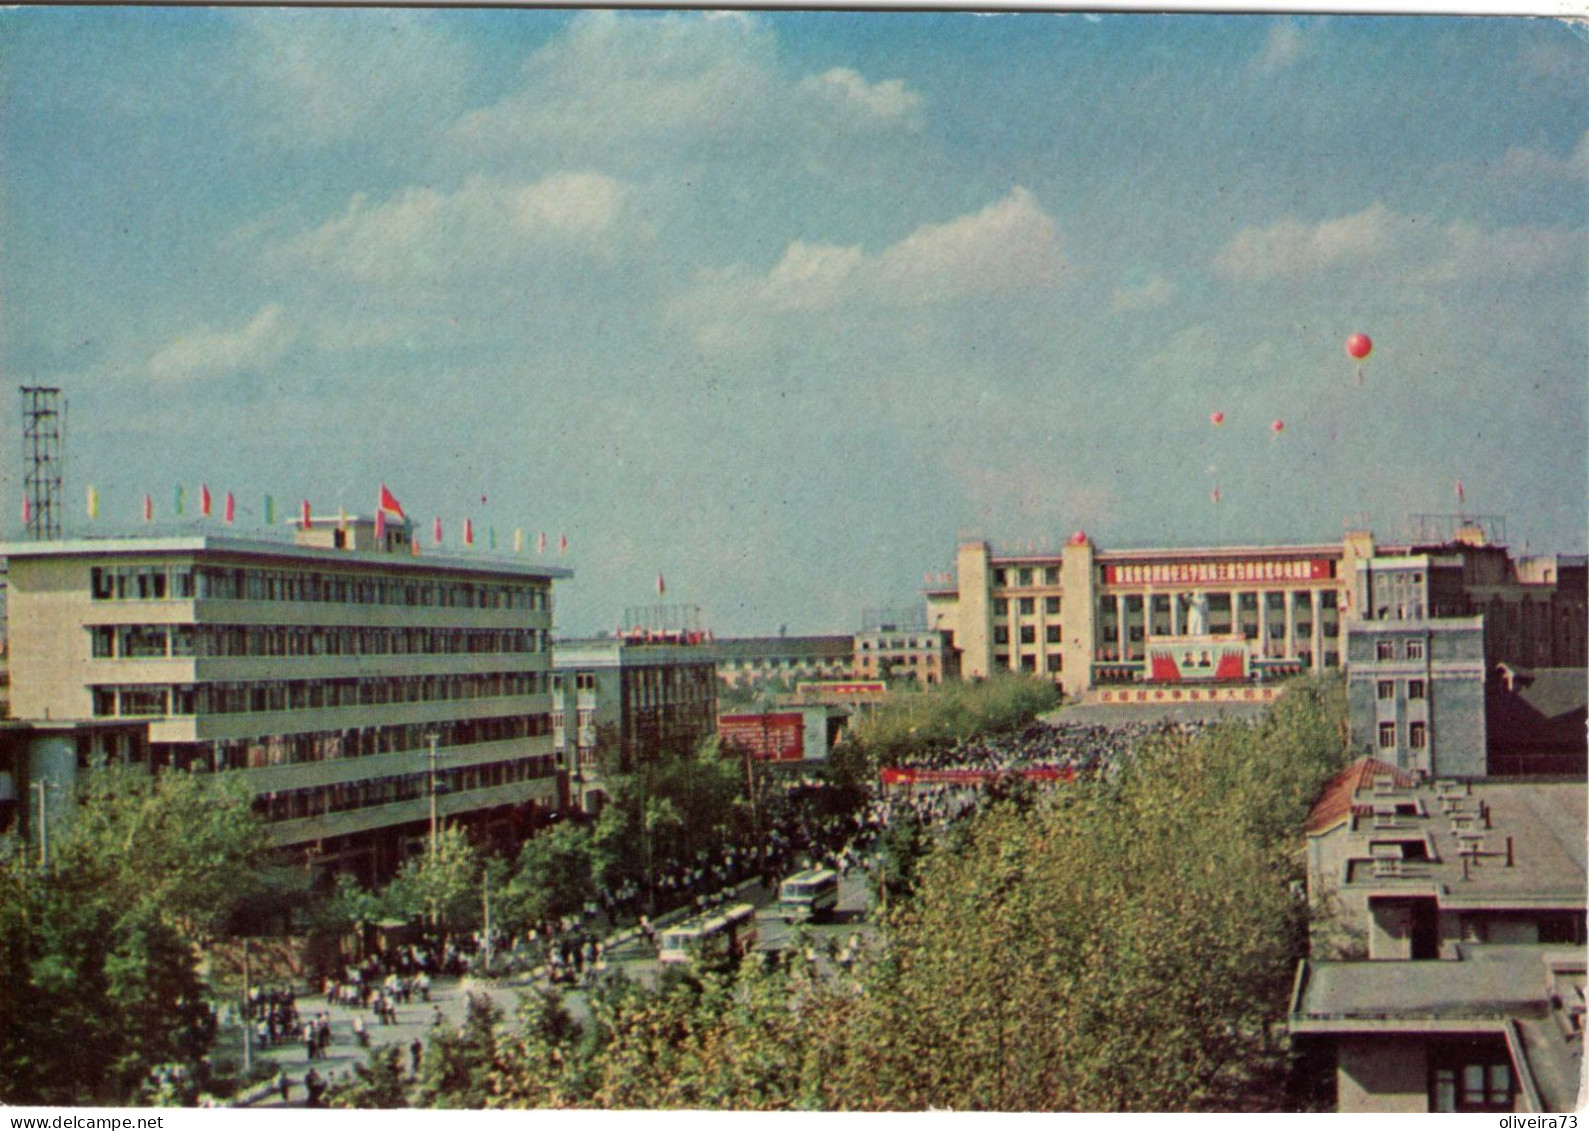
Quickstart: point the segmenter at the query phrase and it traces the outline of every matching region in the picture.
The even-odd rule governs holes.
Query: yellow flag
[[[91,485],[87,489],[87,514],[90,519],[97,519],[99,515],[99,498],[97,490]]]

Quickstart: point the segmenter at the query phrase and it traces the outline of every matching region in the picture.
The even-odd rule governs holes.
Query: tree
[[[580,826],[566,823],[524,842],[511,876],[501,890],[500,904],[502,921],[521,925],[539,923],[577,913],[596,893],[596,851],[592,831]]]
[[[415,1106],[427,1107],[479,1109],[486,1107],[493,1094],[493,1077],[499,1068],[497,1052],[498,1037],[496,1030],[502,1018],[502,1012],[487,995],[471,993],[468,997],[466,1018],[463,1026],[455,1031],[441,1025],[433,1028],[426,1043],[415,1094]]]
[[[412,919],[426,918],[447,931],[468,931],[481,923],[483,911],[480,880],[483,862],[462,828],[453,826],[440,831],[434,851],[427,851],[408,858],[381,896],[389,914]]]
[[[402,1067],[402,1049],[394,1045],[371,1050],[364,1065],[355,1065],[353,1079],[332,1089],[328,1096],[328,1105],[335,1108],[356,1109],[394,1109],[408,1107],[408,1098]]]

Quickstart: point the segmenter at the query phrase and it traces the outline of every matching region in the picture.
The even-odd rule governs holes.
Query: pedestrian
[[[317,1108],[321,1106],[321,1100],[327,1086],[323,1078],[311,1067],[304,1077],[304,1084],[307,1095],[306,1107]]]
[[[281,1098],[284,1105],[290,1103],[291,1083],[290,1078],[283,1069],[278,1068],[276,1083]]]
[[[352,1021],[352,1032],[359,1047],[366,1049],[370,1047],[369,1035],[362,1016],[355,1015]]]
[[[412,1042],[409,1048],[411,1065],[411,1074],[416,1080],[419,1074],[423,1051],[423,1042],[417,1036]]]

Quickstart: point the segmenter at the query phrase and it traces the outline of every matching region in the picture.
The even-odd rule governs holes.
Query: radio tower
[[[36,541],[61,538],[59,505],[62,490],[64,455],[63,447],[64,425],[60,408],[60,388],[23,386],[20,390],[24,398],[24,447],[29,464],[24,478],[25,496],[29,504],[27,535]]]

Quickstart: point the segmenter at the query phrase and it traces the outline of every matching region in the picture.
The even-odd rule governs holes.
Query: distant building
[[[1585,856],[1589,833],[1586,793],[1581,783],[1427,781],[1392,765],[1364,757],[1329,782],[1305,823],[1312,954],[1297,971],[1288,1024],[1298,1051],[1340,1111],[1488,1111],[1557,1112],[1577,1109],[1583,1057],[1585,994]]]
[[[552,582],[569,572],[511,559],[412,553],[407,523],[388,523],[379,539],[372,519],[316,519],[289,542],[206,534],[17,543],[0,548],[9,561],[11,710],[26,734],[11,734],[13,793],[44,779],[69,787],[109,760],[163,770],[229,774],[248,784],[274,847],[368,878],[387,875],[428,833],[432,800],[440,820],[459,819],[502,834],[525,831],[558,802],[551,720]]]
[[[713,659],[721,686],[726,689],[768,687],[792,690],[795,683],[802,680],[844,679],[851,677],[855,651],[855,639],[852,635],[778,636],[709,639],[702,646],[702,654]]]
[[[553,727],[554,745],[568,781],[568,802],[588,812],[598,812],[608,795],[602,776],[603,763],[624,773],[668,755],[687,752],[717,731],[717,668],[705,644],[643,642],[611,637],[557,642],[554,651]]]
[[[1465,616],[1440,619],[1372,620],[1353,623],[1348,630],[1348,690],[1353,748],[1371,751],[1382,762],[1426,775],[1482,777],[1487,773],[1487,756],[1484,645],[1485,628],[1482,616]]]
[[[1486,686],[1486,705],[1489,773],[1499,776],[1532,775],[1570,775],[1580,778],[1589,777],[1589,669],[1581,667],[1532,670],[1500,663],[1493,668]]]

